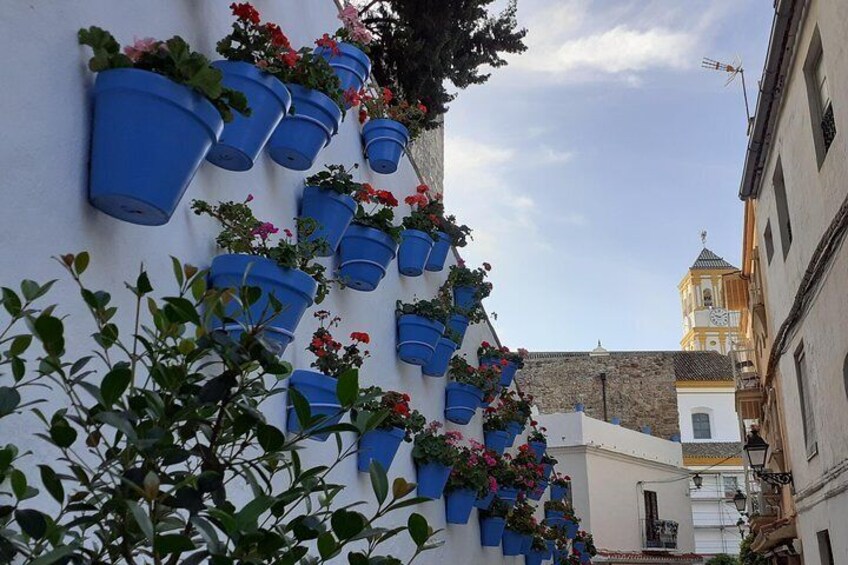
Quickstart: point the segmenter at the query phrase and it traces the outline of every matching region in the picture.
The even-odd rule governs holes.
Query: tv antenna
[[[734,60],[733,64],[728,64],[706,57],[702,58],[701,66],[706,69],[728,73],[728,77],[725,83],[725,87],[729,85],[735,80],[737,76],[741,79],[747,122],[750,125],[752,118],[750,114],[749,104],[746,85],[742,63],[738,55]]]

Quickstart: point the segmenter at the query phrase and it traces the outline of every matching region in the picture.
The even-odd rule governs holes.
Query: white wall
[[[0,48],[5,54],[0,99],[3,108],[0,145],[0,165],[4,178],[3,202],[0,212],[0,285],[12,286],[25,277],[41,281],[63,276],[51,255],[88,250],[94,259],[86,277],[92,287],[109,289],[122,310],[115,322],[125,328],[130,317],[128,293],[123,291],[123,280],[134,280],[143,261],[155,286],[171,289],[170,255],[206,267],[215,254],[213,221],[194,216],[187,205],[191,199],[240,199],[254,193],[257,214],[282,226],[291,226],[305,174],[284,169],[262,156],[251,172],[232,173],[204,163],[168,225],[154,228],[135,226],[109,218],[88,205],[86,198],[92,75],[87,69],[88,49],[77,46],[76,33],[81,26],[98,25],[110,30],[123,43],[132,42],[133,36],[166,38],[179,33],[194,47],[214,57],[214,44],[230,27],[229,0],[203,1],[149,0],[144,2],[89,0],[52,3],[6,3],[0,13]],[[340,335],[356,330],[372,334],[371,357],[362,371],[363,383],[410,392],[414,406],[430,419],[442,419],[444,381],[421,376],[420,369],[400,363],[395,357],[394,300],[431,297],[446,273],[404,279],[392,268],[376,292],[334,291],[322,306],[344,317]],[[339,27],[333,0],[258,0],[254,3],[266,19],[279,22],[297,47]],[[362,179],[395,192],[399,199],[413,192],[419,182],[407,160],[395,175],[383,177],[371,173],[363,160],[357,120],[351,112],[334,141],[319,158],[318,163],[360,164]],[[417,560],[422,563],[501,563],[499,549],[481,550],[476,519],[467,526],[450,526],[442,535],[447,544]],[[63,279],[50,295],[70,317],[66,321],[69,352],[82,355],[81,344],[92,330],[75,289]],[[367,476],[357,473],[353,457],[340,466],[331,478],[348,486],[343,500],[372,499]],[[306,367],[311,360],[303,348],[315,325],[308,312],[285,356],[296,367]],[[38,426],[26,418],[5,425],[0,432],[0,443],[29,433]],[[389,474],[415,480],[408,445],[403,445]],[[435,528],[444,527],[443,502],[432,502],[410,510],[425,514]],[[479,324],[468,330],[464,352],[473,352],[481,341],[494,339],[487,327]],[[308,464],[328,459],[335,448],[330,443],[313,445],[302,454]],[[54,453],[36,441],[31,464],[54,458]],[[395,537],[389,550],[402,557],[411,555],[404,537]],[[460,430],[482,440],[480,415]],[[285,407],[280,402],[267,413],[274,423],[282,422]],[[54,410],[62,399],[50,398]],[[405,524],[405,514],[395,518]]]
[[[736,442],[740,441],[739,427],[735,409],[734,388],[713,387],[692,389],[686,388],[678,388],[677,392],[679,420],[682,442]],[[692,419],[692,413],[704,411],[710,414],[711,433],[712,437],[708,439],[695,439],[693,434]]]

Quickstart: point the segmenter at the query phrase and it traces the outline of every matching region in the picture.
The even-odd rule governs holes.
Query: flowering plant
[[[493,517],[506,518],[510,511],[510,506],[505,502],[496,497],[492,502],[490,506],[487,510],[480,510],[478,515],[482,518]]]
[[[558,512],[562,512],[565,519],[580,523],[579,522],[579,518],[576,517],[572,505],[565,501],[549,500],[544,503],[544,509],[547,511]]]
[[[478,358],[482,359],[485,358],[500,360],[502,365],[509,363],[513,363],[519,368],[524,367],[524,360],[529,354],[526,349],[519,348],[517,352],[511,352],[509,348],[505,346],[498,347],[489,343],[488,341],[483,341],[478,349]]]
[[[399,242],[402,228],[394,225],[394,208],[398,206],[398,201],[390,191],[384,190],[377,190],[367,183],[362,183],[360,190],[353,196],[359,205],[352,223],[380,230]],[[364,208],[367,204],[373,205],[369,211]]]
[[[593,557],[597,554],[597,550],[595,546],[592,534],[582,530],[579,530],[572,542],[572,548],[574,544],[582,542],[585,546],[585,553]],[[581,554],[576,548],[572,551],[576,554]]]
[[[87,66],[93,73],[122,68],[133,68],[159,74],[177,83],[191,87],[206,98],[215,106],[225,122],[232,121],[232,110],[249,117],[251,112],[245,95],[241,92],[222,86],[222,72],[210,66],[209,60],[202,54],[191,50],[188,44],[179,35],[165,41],[150,38],[137,39],[132,46],[126,46],[122,52],[119,44],[112,34],[96,26],[78,30],[78,40],[80,44],[89,46],[94,53]]]
[[[435,222],[439,230],[445,233],[450,237],[452,244],[456,247],[464,247],[468,244],[468,239],[472,239],[471,234],[472,230],[468,226],[459,224],[454,215],[446,215],[443,200],[443,196],[440,192],[429,197],[429,201],[425,206],[418,208],[424,213],[435,218]]]
[[[453,466],[446,486],[446,490],[472,489],[479,499],[497,490],[497,483],[490,480],[488,472],[489,468],[484,460],[483,454],[478,450],[467,447],[461,447],[458,459]]]
[[[295,219],[297,236],[288,228],[282,229],[285,237],[279,238],[275,244],[271,244],[270,237],[280,231],[273,223],[261,221],[255,218],[249,204],[253,199],[253,195],[248,195],[244,202],[220,202],[214,206],[202,200],[194,200],[191,206],[196,215],[209,215],[221,224],[222,228],[216,240],[218,246],[230,253],[246,254],[267,258],[277,263],[281,268],[301,270],[311,276],[318,284],[318,288],[315,303],[321,303],[328,293],[330,281],[325,277],[325,267],[315,261],[316,256],[327,249],[327,242],[323,238],[311,241],[309,237],[319,226],[313,218],[299,218]]]
[[[344,117],[346,110],[344,93],[341,89],[341,84],[333,69],[325,58],[315,54],[311,48],[305,47],[296,52],[297,57],[293,61],[293,65],[281,67],[275,75],[281,82],[296,84],[308,89],[319,91],[327,96],[342,109],[342,117]],[[295,113],[298,109],[292,108]]]
[[[230,7],[236,19],[232,26],[231,32],[217,43],[216,49],[218,53],[228,60],[249,63],[271,74],[277,75],[294,66],[299,56],[291,46],[289,40],[278,25],[270,22],[261,25],[259,12],[249,3],[232,3]]]
[[[373,413],[383,413],[387,415],[377,427],[381,429],[399,428],[405,432],[404,441],[410,442],[415,434],[421,432],[424,428],[426,421],[423,415],[410,407],[411,398],[408,394],[392,391],[383,391],[378,387],[368,387],[362,392],[373,398],[363,404],[362,411]]]
[[[523,427],[530,420],[532,411],[533,396],[520,391],[503,390],[500,395],[497,410],[507,422],[515,422]]]
[[[396,312],[398,316],[403,315],[416,315],[434,321],[445,324],[450,315],[450,309],[441,298],[437,297],[429,300],[419,300],[412,303],[404,303],[399,300],[396,303]]]
[[[411,208],[410,214],[402,220],[402,224],[405,229],[416,230],[424,232],[430,235],[434,240],[438,240],[439,222],[439,218],[426,210],[430,200],[428,193],[430,189],[427,185],[421,184],[416,189],[416,193],[408,196],[404,200]]]
[[[424,129],[427,120],[428,108],[420,102],[412,103],[408,101],[398,99],[390,88],[384,87],[378,93],[372,94],[367,91],[360,92],[357,97],[360,104],[359,118],[361,125],[370,119],[390,119],[398,122],[408,129],[410,142],[416,139]]]
[[[549,528],[543,524],[537,524],[536,527],[532,533],[531,549],[535,551],[547,551],[547,546],[546,541],[549,535]]]
[[[519,452],[511,459],[510,466],[515,473],[515,486],[524,490],[531,490],[536,488],[543,476],[544,470],[541,464],[536,463],[534,453],[528,444],[524,444],[519,447]]]
[[[548,430],[544,427],[536,427],[535,424],[528,435],[528,441],[537,442],[547,442],[547,437],[545,433]]]
[[[507,429],[508,421],[504,418],[502,413],[498,409],[493,406],[487,406],[483,412],[483,427],[484,431],[502,431]]]
[[[451,358],[448,373],[449,378],[453,381],[475,387],[483,391],[484,397],[491,395],[498,385],[500,378],[500,372],[498,368],[493,366],[485,367],[475,367],[469,364],[465,358],[461,356],[455,356]]]
[[[368,45],[372,42],[373,38],[372,34],[364,25],[360,18],[357,8],[346,1],[344,6],[337,17],[342,21],[343,26],[336,31],[334,35],[335,39],[351,44],[363,51],[368,53]]]
[[[311,352],[316,358],[310,366],[330,377],[337,378],[348,371],[359,369],[370,354],[367,350],[361,351],[360,345],[371,343],[368,333],[354,332],[350,334],[351,343],[345,347],[331,335],[330,329],[338,326],[341,321],[340,316],[332,317],[329,311],[322,310],[314,313],[314,317],[319,320],[319,327],[314,333],[309,345],[306,350]]]
[[[457,308],[458,311],[468,317],[472,323],[481,322],[485,320],[485,313],[480,302],[491,294],[493,286],[491,283],[485,280],[491,268],[490,263],[483,263],[482,267],[473,270],[466,267],[464,262],[460,261],[458,265],[451,265],[445,285],[449,288],[464,287],[470,287],[474,288],[475,304],[470,311]]]
[[[534,516],[535,511],[535,507],[527,502],[526,500],[520,499],[515,505],[507,518],[506,524],[506,528],[522,534],[527,534],[532,535],[535,531],[538,523]]]
[[[559,472],[554,472],[549,482],[553,485],[562,486],[566,486],[566,487],[570,486],[571,479],[570,476],[558,473]]]
[[[363,191],[363,183],[355,181],[350,171],[343,165],[327,165],[325,170],[321,171],[306,178],[305,183],[308,186],[314,186],[343,195],[353,196]],[[359,164],[354,164],[352,168],[357,169]]]
[[[421,463],[438,463],[448,466],[454,465],[460,457],[460,451],[457,443],[462,439],[462,435],[459,431],[438,432],[442,425],[439,421],[432,421],[424,430],[415,435],[412,452],[412,456],[415,461]]]

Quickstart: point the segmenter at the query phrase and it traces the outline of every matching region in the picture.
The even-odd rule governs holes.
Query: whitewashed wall
[[[25,277],[41,281],[63,276],[61,268],[49,257],[62,253],[89,250],[93,260],[86,277],[92,287],[109,289],[122,310],[116,322],[129,333],[130,297],[122,290],[124,280],[134,280],[143,262],[155,286],[173,290],[169,254],[203,267],[215,256],[214,238],[217,228],[211,220],[194,216],[187,205],[193,197],[207,200],[242,199],[252,192],[257,216],[291,227],[306,174],[281,168],[264,155],[250,172],[234,173],[204,163],[170,222],[162,227],[140,227],[114,220],[89,206],[86,196],[92,75],[86,68],[89,50],[77,45],[77,29],[95,24],[112,32],[123,43],[131,42],[134,36],[165,38],[178,34],[214,59],[214,43],[227,32],[231,23],[229,0],[160,0],[150,1],[81,0],[61,2],[7,2],[0,13],[0,50],[5,54],[0,89],[0,169],[4,178],[0,213],[0,285],[12,286]],[[411,393],[414,406],[430,419],[442,419],[445,380],[421,376],[419,369],[399,362],[395,355],[395,300],[432,297],[447,271],[414,278],[400,277],[394,265],[376,292],[334,291],[321,307],[344,316],[340,335],[361,330],[372,334],[371,357],[362,371],[362,382]],[[279,22],[297,48],[338,27],[333,0],[257,0],[255,4],[266,20]],[[319,157],[319,163],[361,164],[362,180],[393,191],[401,201],[419,182],[409,161],[404,161],[396,174],[384,177],[371,173],[362,158],[358,124],[352,112],[331,144]],[[513,558],[502,559],[499,548],[481,549],[475,516],[467,526],[449,526],[443,536],[446,545],[419,558],[419,563],[513,563]],[[63,279],[50,295],[70,317],[66,322],[70,352],[82,355],[81,345],[93,330],[75,288]],[[353,457],[340,466],[330,479],[348,486],[344,500],[372,499],[367,475],[357,474]],[[285,356],[296,368],[307,368],[311,357],[303,350],[315,325],[308,312]],[[37,425],[23,417],[0,428],[0,443],[23,437]],[[408,444],[403,444],[389,475],[415,480]],[[486,325],[471,326],[464,350],[472,360],[479,341],[495,338]],[[410,510],[425,514],[435,528],[445,527],[443,501],[435,501]],[[334,448],[330,443],[313,445],[304,455],[310,464],[331,458]],[[400,557],[410,557],[411,547],[403,537],[396,537],[391,552]],[[33,443],[32,465],[53,457],[52,452]],[[482,440],[480,415],[460,431]],[[281,404],[270,410],[269,419],[282,423],[284,408]],[[63,403],[60,398],[51,398],[53,410]],[[398,521],[406,522],[406,514],[397,514]]]
[[[725,387],[712,387],[708,388],[678,388],[677,393],[681,439],[684,443],[697,442],[735,442],[740,441],[740,432],[735,407],[734,389]],[[692,424],[692,415],[696,412],[706,412],[710,414],[711,439],[695,439]]]

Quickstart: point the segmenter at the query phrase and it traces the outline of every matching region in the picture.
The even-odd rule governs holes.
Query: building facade
[[[843,65],[848,47],[848,5],[842,0],[781,0],[775,3],[775,16],[739,193],[745,204],[745,227],[743,249],[746,259],[738,278],[752,290],[742,294],[749,312],[742,327],[748,339],[740,345],[736,360],[742,424],[757,424],[770,447],[766,468],[772,472],[791,472],[792,483],[781,487],[755,477],[768,495],[767,508],[751,509],[762,513],[752,523],[756,537],[752,548],[780,563],[833,564],[848,563],[848,432],[848,300],[844,297],[848,279],[848,253],[843,244],[848,225],[848,165],[845,133],[848,129],[848,69]]]
[[[724,302],[722,284],[722,275],[738,269],[705,247],[678,285],[682,310],[684,335],[681,341],[681,349],[688,351],[716,351],[726,355],[730,352],[732,344],[737,336],[738,311],[728,310]]]

